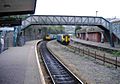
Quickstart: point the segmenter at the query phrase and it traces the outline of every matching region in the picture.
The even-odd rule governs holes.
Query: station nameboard
[[[3,18],[5,19],[0,19],[0,27],[5,27],[6,26],[10,27],[15,26],[20,26],[22,24],[22,20],[19,18]]]
[[[0,16],[13,15],[27,14],[33,14],[35,12],[36,2],[38,0],[0,0]]]

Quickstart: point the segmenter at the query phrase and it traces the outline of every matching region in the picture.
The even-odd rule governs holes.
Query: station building
[[[77,31],[77,38],[88,41],[98,42],[105,43],[103,42],[108,42],[109,40],[106,34],[105,35],[105,31],[96,26],[87,26],[83,27]],[[114,34],[113,37],[114,42],[117,42],[118,40],[116,36]]]

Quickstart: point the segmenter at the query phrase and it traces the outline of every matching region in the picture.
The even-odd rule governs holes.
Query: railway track
[[[53,84],[83,84],[83,82],[74,75],[67,67],[54,56],[53,57],[53,53],[52,55],[49,50],[48,50],[46,46],[46,42],[41,42],[40,49],[41,55],[44,62],[46,68],[51,78]]]

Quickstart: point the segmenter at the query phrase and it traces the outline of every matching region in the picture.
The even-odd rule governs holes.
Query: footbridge
[[[74,25],[87,26],[97,26],[105,30],[109,31],[110,37],[110,42],[111,46],[114,46],[112,39],[112,33],[114,33],[120,40],[120,25],[118,24],[114,24],[108,21],[102,17],[86,16],[69,16],[53,15],[33,15],[26,18],[26,19],[22,21],[22,24],[21,29],[23,29],[31,25],[72,25],[76,26]]]

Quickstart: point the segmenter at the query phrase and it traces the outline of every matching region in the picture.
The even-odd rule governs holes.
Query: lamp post
[[[98,10],[97,12],[96,10],[96,18],[97,16]]]

